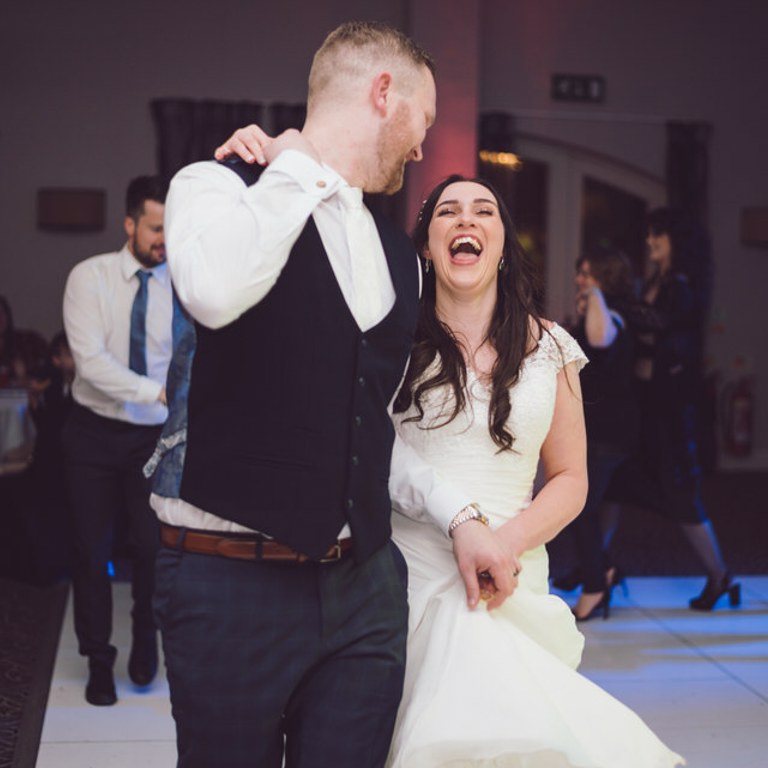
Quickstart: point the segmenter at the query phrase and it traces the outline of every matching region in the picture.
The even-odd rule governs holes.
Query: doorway
[[[578,256],[599,245],[612,245],[625,251],[633,264],[636,280],[642,280],[646,268],[644,218],[649,209],[665,204],[666,194],[664,180],[617,160],[581,148],[534,136],[519,135],[516,142],[517,152],[522,162],[517,166],[480,161],[479,175],[492,181],[508,205],[523,245],[531,255],[540,273],[542,285],[542,308],[545,316],[566,326],[573,320],[574,266]]]

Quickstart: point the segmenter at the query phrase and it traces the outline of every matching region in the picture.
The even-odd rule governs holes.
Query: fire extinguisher
[[[751,453],[753,433],[754,394],[752,382],[750,377],[742,377],[725,385],[723,392],[723,431],[724,449],[733,456],[746,456]]]

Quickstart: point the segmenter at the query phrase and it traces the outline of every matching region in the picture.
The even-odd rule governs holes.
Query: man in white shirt
[[[101,707],[116,702],[113,669],[117,649],[110,643],[112,624],[111,584],[108,569],[117,530],[128,530],[132,549],[133,643],[127,670],[134,683],[143,687],[151,682],[157,672],[157,634],[152,612],[155,555],[158,547],[157,520],[148,503],[149,487],[140,469],[151,453],[167,415],[165,381],[172,350],[171,330],[173,311],[171,280],[165,261],[164,226],[165,185],[157,177],[143,176],[133,179],[127,188],[124,226],[128,241],[120,251],[94,256],[74,266],[67,280],[63,303],[64,323],[77,371],[72,387],[74,404],[63,433],[75,550],[73,585],[75,625],[80,653],[89,659],[89,677],[85,693],[88,702]]]
[[[398,31],[377,23],[349,23],[331,33],[316,54],[310,74],[307,119],[302,131],[289,130],[273,139],[254,126],[236,133],[225,150],[266,167],[261,174],[242,164],[198,163],[181,170],[172,182],[166,218],[170,265],[179,299],[195,321],[194,336],[183,334],[187,369],[194,346],[187,396],[183,359],[174,359],[181,385],[172,389],[171,419],[150,466],[159,465],[151,503],[162,523],[155,606],[162,634],[177,733],[180,768],[217,765],[301,768],[383,766],[402,689],[407,617],[404,559],[390,540],[391,504],[430,515],[444,532],[461,514],[477,519],[467,497],[441,483],[400,444],[393,452],[394,433],[388,410],[408,360],[417,315],[419,268],[411,240],[362,205],[362,192],[397,192],[406,162],[421,159],[421,144],[436,112],[432,59]],[[478,586],[479,557],[470,556],[466,580],[470,605],[477,602]]]
[[[262,162],[270,163],[256,183],[225,166],[206,162],[183,169],[172,182],[166,219],[171,271],[180,300],[195,320],[197,340],[189,385],[187,443],[178,497],[153,495],[164,545],[158,557],[156,611],[162,634],[177,733],[180,767],[227,766],[359,768],[384,764],[402,688],[407,621],[406,574],[402,557],[390,540],[388,478],[394,431],[386,408],[404,372],[416,321],[419,277],[413,246],[404,234],[371,214],[362,203],[362,191],[395,192],[401,185],[405,163],[421,159],[421,144],[436,112],[432,59],[398,31],[379,23],[350,23],[332,32],[316,55],[310,75],[307,122],[301,132],[292,130],[264,143]]]

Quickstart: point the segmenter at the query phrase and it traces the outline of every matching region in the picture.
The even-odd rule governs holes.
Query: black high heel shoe
[[[708,578],[704,588],[700,595],[690,600],[689,603],[691,609],[703,611],[712,611],[721,597],[727,593],[729,598],[729,604],[732,608],[741,605],[741,588],[739,583],[733,583],[732,578],[730,573],[726,573],[720,581],[718,582]]]
[[[628,597],[628,587],[626,583],[626,578],[624,572],[617,566],[612,566],[607,570],[606,579],[608,584],[608,588],[612,590],[616,586],[620,587],[625,598]]]
[[[577,623],[585,622],[601,614],[604,621],[610,617],[610,605],[612,593],[612,586],[609,585],[603,593],[601,598],[586,615],[579,616],[574,607],[572,611]]]

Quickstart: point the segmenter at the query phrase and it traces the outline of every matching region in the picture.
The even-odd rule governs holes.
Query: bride
[[[394,422],[402,442],[477,503],[455,516],[448,528],[427,516],[410,494],[393,489],[393,536],[408,562],[410,619],[405,688],[388,764],[392,768],[434,768],[438,766],[503,766],[509,768],[664,768],[683,764],[631,710],[576,672],[584,643],[567,604],[548,592],[548,562],[544,544],[580,512],[586,495],[585,436],[578,372],[587,361],[577,343],[562,329],[537,315],[529,267],[503,203],[488,183],[452,175],[434,189],[422,207],[413,237],[425,271],[420,319],[410,365],[394,407]],[[540,460],[544,483],[534,498],[532,490]]]

